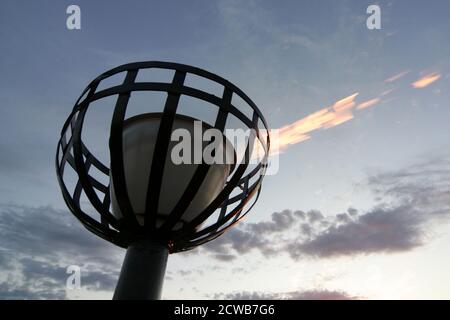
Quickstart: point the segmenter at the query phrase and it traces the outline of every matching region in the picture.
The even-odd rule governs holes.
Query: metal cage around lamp
[[[170,253],[188,250],[214,239],[243,218],[257,200],[266,168],[270,142],[266,121],[254,102],[237,87],[219,76],[195,67],[174,63],[152,61],[126,64],[105,72],[90,83],[77,101],[63,127],[57,149],[56,162],[57,177],[66,203],[72,212],[89,231],[123,248],[141,239],[149,238],[166,244]],[[197,166],[193,175],[181,196],[161,225],[157,225],[158,205],[161,199],[161,187],[171,135],[174,123],[178,118],[177,109],[182,95],[202,100],[218,108],[217,118],[211,126],[223,132],[227,127],[227,120],[231,114],[238,119],[249,129],[255,131],[255,137],[262,146],[263,154],[258,163],[249,170],[249,165],[253,141],[248,140],[242,161],[234,166],[223,187],[214,199],[190,221],[183,222],[178,228],[174,228],[194,198],[210,169],[210,165],[203,163]],[[162,112],[159,116],[159,127],[151,161],[146,197],[143,224],[139,223],[130,200],[125,179],[123,147],[123,133],[126,126],[126,112],[130,95],[136,91],[155,91],[168,93]],[[86,114],[92,102],[110,96],[117,96],[111,123],[109,140],[110,164],[103,163],[86,147],[81,135]],[[174,74],[171,82],[139,82],[135,79],[141,70],[154,68],[172,70]],[[190,74],[207,79],[223,87],[222,97],[185,84],[185,78]],[[119,85],[101,90],[96,90],[101,82],[119,73],[124,73],[124,81]],[[74,170],[77,178],[73,190],[68,186],[65,176],[66,170]],[[96,212],[93,214],[81,209],[80,200],[83,193]],[[244,101],[251,112],[245,112],[231,102],[235,94]],[[119,218],[112,211],[111,191],[123,217]],[[103,180],[90,173],[94,167],[96,174],[103,175]],[[111,181],[114,181],[114,188],[111,190]],[[106,185],[100,181],[110,181]],[[268,133],[262,135],[262,130]]]

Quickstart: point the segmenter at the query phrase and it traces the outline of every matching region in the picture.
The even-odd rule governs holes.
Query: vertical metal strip
[[[192,231],[197,226],[202,223],[220,206],[226,201],[233,190],[237,185],[245,172],[248,166],[250,157],[250,153],[253,147],[252,138],[253,134],[250,134],[249,140],[245,152],[244,159],[239,165],[232,177],[221,192],[219,194],[208,206],[208,207],[188,224],[188,226]],[[231,217],[227,215],[224,219],[228,218],[225,222]]]
[[[158,130],[158,134],[153,153],[153,156],[147,191],[145,208],[144,227],[147,231],[156,229],[156,217],[158,213],[159,200],[166,159],[172,130],[172,127],[178,104],[180,97],[180,93],[169,92],[166,101],[163,113]],[[179,92],[179,90],[183,85],[187,73],[176,70],[172,83],[175,90]]]
[[[205,163],[203,162],[197,167],[195,172],[179,201],[177,203],[162,227],[161,228],[161,232],[168,232],[173,228],[182,216],[196,195],[204,180],[211,165]],[[229,106],[231,102],[232,91],[225,87],[223,95],[222,103],[218,111],[218,114],[215,123],[214,128],[220,130],[223,134],[228,113]],[[226,141],[224,141],[225,145],[226,147]]]
[[[129,198],[124,170],[123,147],[123,124],[126,112],[127,105],[130,97],[130,91],[119,95],[115,107],[111,125],[109,145],[111,162],[110,167],[112,180],[114,183],[114,190],[116,199],[126,225],[132,228],[138,228],[139,226]],[[123,86],[133,83],[137,75],[137,70],[129,70],[124,81]]]

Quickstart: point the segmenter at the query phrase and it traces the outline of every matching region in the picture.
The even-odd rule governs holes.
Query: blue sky
[[[76,1],[81,9],[81,30],[67,30],[66,23],[68,1],[3,1],[0,16],[1,79],[0,146],[0,298],[110,298],[124,252],[85,231],[66,209],[57,184],[53,164],[57,139],[63,123],[84,87],[99,74],[118,65],[133,61],[160,60],[190,64],[212,71],[235,83],[255,101],[273,129],[282,128],[357,92],[356,105],[379,96],[380,101],[371,107],[353,112],[353,119],[334,127],[312,131],[310,139],[287,147],[280,155],[280,171],[275,175],[266,177],[260,200],[244,224],[209,245],[190,253],[171,255],[163,297],[168,298],[264,297],[293,298],[359,297],[365,298],[450,298],[448,269],[450,265],[449,205],[448,179],[450,135],[449,80],[449,1],[321,1],[165,1]],[[66,267],[73,264],[82,266],[82,290],[65,291]],[[366,7],[376,3],[381,7],[382,30],[368,30],[366,26]],[[410,83],[434,73],[441,77],[422,89],[415,89]],[[384,80],[403,72],[403,76],[391,83]],[[92,130],[92,136],[100,136],[102,125]],[[102,117],[96,114],[92,124]]]

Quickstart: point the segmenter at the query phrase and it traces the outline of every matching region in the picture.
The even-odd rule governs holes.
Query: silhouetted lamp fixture
[[[74,215],[93,233],[127,250],[118,283],[114,295],[114,299],[156,299],[160,298],[168,254],[188,250],[214,239],[243,218],[257,200],[266,168],[270,142],[267,125],[260,111],[248,96],[237,87],[221,77],[201,69],[181,64],[151,61],[126,64],[105,72],[90,83],[77,101],[62,130],[56,154],[56,168],[58,180],[66,203]],[[204,162],[174,164],[170,155],[175,143],[171,138],[175,129],[185,129],[196,139],[194,132],[196,118],[177,112],[180,99],[184,95],[208,103],[208,107],[218,109],[214,123],[202,122],[203,129],[216,128],[224,135],[220,145],[225,156],[233,158],[232,163],[210,163]],[[117,96],[111,123],[109,141],[109,164],[102,163],[82,141],[82,132],[85,115],[92,102],[110,96]],[[145,113],[126,118],[127,105],[134,91],[156,91],[168,94],[162,112]],[[254,134],[248,135],[243,152],[239,152],[225,134],[232,117]],[[138,82],[136,78],[142,69],[164,69],[173,73],[173,80],[169,82]],[[185,78],[191,74],[221,86],[223,95],[219,96],[185,83]],[[118,85],[100,90],[96,89],[104,80],[122,73],[125,80]],[[81,198],[86,198],[96,212],[83,209]],[[256,160],[251,156],[256,145],[262,153]],[[71,181],[67,174],[69,170],[75,173],[75,181]],[[235,105],[233,97],[239,97],[244,105]],[[196,141],[203,147],[208,143]],[[206,108],[204,103],[197,108]]]

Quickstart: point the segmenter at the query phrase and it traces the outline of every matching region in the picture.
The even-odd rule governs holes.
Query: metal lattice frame
[[[216,238],[243,218],[255,203],[259,195],[262,181],[266,168],[270,139],[268,134],[263,139],[257,122],[262,123],[267,131],[268,127],[262,114],[252,100],[237,87],[221,77],[201,69],[181,64],[153,61],[126,64],[105,72],[90,83],[77,101],[62,130],[56,154],[56,168],[58,180],[65,200],[72,213],[93,233],[121,247],[127,247],[131,242],[147,237],[166,242],[171,253],[187,250]],[[228,115],[232,114],[250,129],[254,130],[264,149],[264,155],[259,163],[245,175],[254,139],[248,139],[244,158],[236,167],[223,189],[204,211],[191,221],[184,224],[178,231],[172,229],[188,207],[208,172],[209,165],[203,163],[198,166],[187,188],[165,222],[156,228],[156,218],[165,161],[168,149],[173,122],[181,95],[185,95],[205,101],[220,108],[213,127],[224,132]],[[147,193],[144,225],[140,226],[133,211],[127,191],[124,171],[122,147],[122,135],[126,110],[130,95],[134,91],[154,91],[167,92],[167,97],[163,111],[157,137],[147,190],[156,191]],[[112,95],[118,95],[113,115],[110,131],[110,168],[98,160],[86,147],[81,138],[84,119],[90,103]],[[208,79],[223,86],[223,96],[219,97],[183,84],[187,74],[191,74]],[[154,68],[175,70],[172,83],[134,81],[140,69]],[[88,172],[93,166],[109,179],[110,173],[114,182],[117,201],[123,216],[119,221],[110,211],[110,186],[102,183]],[[121,72],[127,73],[124,82],[120,85],[99,91],[96,90],[101,81]],[[79,177],[73,192],[69,191],[64,178],[64,171],[67,163],[73,168]],[[238,95],[251,107],[253,115],[251,119],[232,104],[232,95]],[[85,212],[80,208],[80,197],[83,192],[98,213],[98,220]],[[204,227],[200,226],[217,210],[220,211],[216,222]]]

